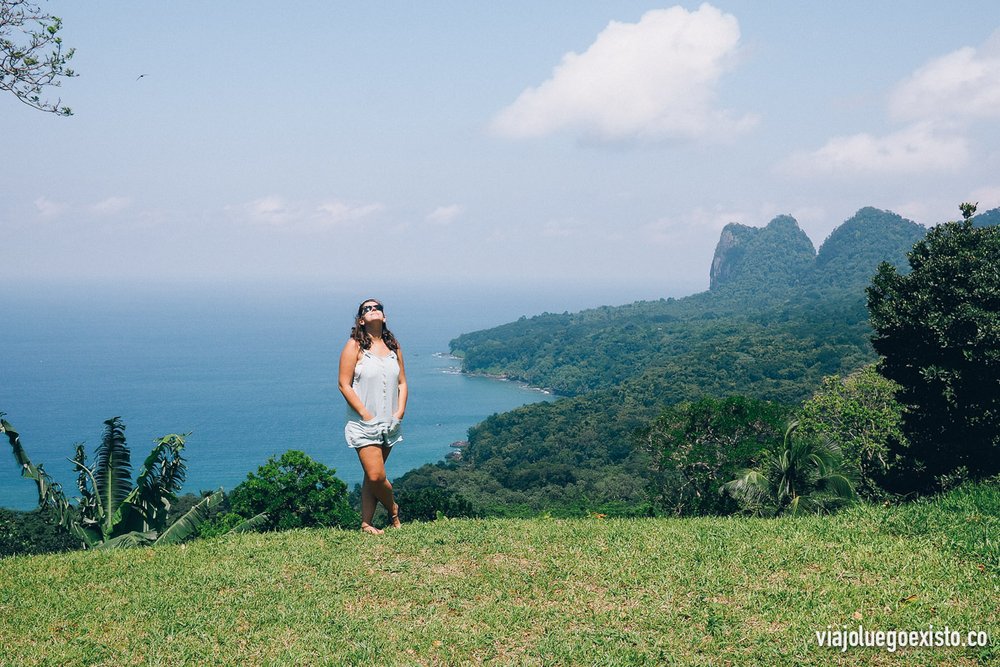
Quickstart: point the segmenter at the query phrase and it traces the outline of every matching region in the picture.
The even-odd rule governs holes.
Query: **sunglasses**
[[[375,304],[371,305],[364,306],[361,310],[361,315],[364,315],[368,313],[373,311],[377,311],[384,312],[384,307],[380,304]]]

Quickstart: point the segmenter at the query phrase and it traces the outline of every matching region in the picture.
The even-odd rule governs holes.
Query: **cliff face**
[[[739,265],[745,250],[746,242],[759,230],[737,223],[729,223],[723,230],[716,248],[710,271],[710,289],[714,289],[718,286],[731,281],[734,272]]]
[[[775,218],[764,228],[755,228],[736,223],[729,223],[723,230],[713,258],[710,274],[710,289],[714,290],[727,285],[736,285],[747,288],[793,285],[809,271],[815,259],[815,250],[810,240],[791,216],[783,215]]]

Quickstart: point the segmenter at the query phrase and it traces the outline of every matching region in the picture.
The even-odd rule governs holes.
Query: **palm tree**
[[[124,425],[118,416],[104,422],[106,427],[102,440],[95,453],[96,462],[89,468],[83,445],[78,445],[72,461],[78,473],[77,483],[81,496],[75,505],[68,500],[62,489],[40,465],[33,465],[21,445],[18,432],[5,420],[0,419],[0,432],[6,433],[23,476],[34,480],[38,486],[39,506],[50,508],[60,524],[81,541],[85,548],[112,548],[177,543],[189,537],[205,519],[210,508],[222,501],[221,489],[207,496],[184,515],[168,526],[167,521],[168,512],[185,478],[186,466],[183,458],[184,436],[172,434],[159,438],[140,469],[134,485],[132,481],[131,454],[125,440]],[[234,531],[250,530],[266,520],[266,516],[260,515],[235,526]]]
[[[792,421],[787,426],[781,451],[765,460],[759,469],[747,469],[721,487],[720,492],[729,494],[746,510],[757,516],[775,516],[783,514],[820,513],[831,512],[856,500],[852,475],[846,470],[840,448],[830,439],[792,437],[799,425],[798,421]]]

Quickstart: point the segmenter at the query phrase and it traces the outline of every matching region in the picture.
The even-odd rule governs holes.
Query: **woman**
[[[385,464],[393,445],[402,440],[401,421],[405,412],[407,389],[402,354],[397,341],[386,325],[383,305],[375,299],[367,299],[360,304],[350,338],[345,345],[341,354],[339,368],[339,388],[348,404],[345,436],[348,445],[356,450],[364,471],[361,499],[361,531],[372,534],[384,533],[371,524],[377,502],[381,502],[389,514],[390,526],[400,527],[399,508],[394,499],[392,486],[386,477]]]

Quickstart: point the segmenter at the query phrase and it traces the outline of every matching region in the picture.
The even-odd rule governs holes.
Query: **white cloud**
[[[897,86],[891,94],[889,107],[892,117],[901,121],[926,120],[957,120],[977,118],[1000,118],[1000,29],[980,48],[965,47],[930,61]]]
[[[464,212],[464,207],[458,204],[452,204],[437,207],[426,216],[426,220],[433,224],[446,225],[452,222]]]
[[[682,215],[663,217],[639,227],[639,234],[647,243],[680,248],[688,248],[715,242],[718,233],[729,223],[736,222],[747,224],[747,215],[743,212],[730,210],[721,206],[710,208],[698,207]]]
[[[499,112],[491,126],[500,135],[516,138],[537,137],[568,129],[602,141],[695,138],[729,135],[753,125],[754,117],[736,118],[713,107],[716,83],[732,62],[741,35],[736,18],[705,3],[693,13],[679,7],[649,11],[636,23],[611,22],[584,53],[567,52],[549,79],[536,87],[526,89],[512,104]]]
[[[65,212],[69,208],[67,204],[50,200],[44,197],[40,197],[34,200],[35,207],[41,217],[46,218],[54,218],[59,216]]]
[[[95,204],[90,207],[90,211],[100,216],[109,216],[121,212],[131,204],[131,200],[127,198],[112,196]]]
[[[790,215],[795,218],[801,228],[814,227],[826,222],[829,218],[829,214],[824,207],[813,205],[801,205],[790,211]],[[772,212],[776,209],[772,208]]]
[[[794,175],[828,175],[841,174],[866,176],[874,174],[908,174],[932,171],[950,171],[965,165],[969,159],[969,151],[966,139],[961,136],[937,131],[931,123],[923,122],[911,125],[884,137],[863,133],[830,139],[822,148],[810,153],[798,153],[789,158],[782,166],[782,171]]]
[[[921,200],[913,199],[897,202],[887,208],[907,219],[923,224],[934,224],[949,219],[955,219],[954,214],[949,218],[945,210],[949,211],[953,208],[957,211],[957,206],[945,206],[933,198],[925,198]]]
[[[274,226],[319,228],[339,225],[364,219],[384,210],[384,206],[378,203],[360,204],[353,204],[338,200],[332,200],[316,205],[300,202],[290,202],[278,195],[269,195],[240,206],[228,208],[244,214],[250,222]]]
[[[251,221],[273,225],[283,225],[289,223],[295,215],[283,198],[274,195],[270,195],[253,201],[244,206],[244,210],[248,213]]]
[[[339,201],[331,201],[318,206],[317,211],[319,215],[317,222],[335,225],[350,222],[361,220],[384,210],[384,206],[377,203],[355,205]]]
[[[917,69],[890,92],[888,103],[888,116],[895,122],[909,124],[885,136],[864,133],[832,138],[822,147],[810,153],[797,153],[786,160],[779,170],[794,175],[852,175],[864,178],[873,175],[905,175],[954,171],[968,164],[971,158],[968,134],[970,121],[983,118],[1000,118],[1000,29],[980,48],[965,47],[931,60]]]

